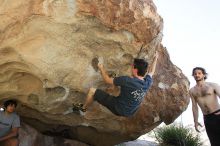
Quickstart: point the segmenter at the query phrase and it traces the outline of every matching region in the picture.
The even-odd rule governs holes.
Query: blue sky
[[[190,87],[194,86],[195,82],[191,74],[193,67],[200,66],[205,68],[209,75],[207,81],[210,82],[214,82],[220,84],[220,80],[219,57],[219,53],[216,52],[220,47],[219,38],[220,40],[220,1],[218,0],[158,0],[154,0],[154,2],[157,7],[157,12],[161,15],[164,20],[164,28],[163,32],[164,36],[162,42],[162,43],[167,49],[170,55],[172,62],[179,67],[188,78],[190,82]],[[185,125],[193,123],[191,108],[191,104],[187,110],[187,111],[183,113],[182,119]],[[202,115],[200,112],[200,120],[202,123]]]

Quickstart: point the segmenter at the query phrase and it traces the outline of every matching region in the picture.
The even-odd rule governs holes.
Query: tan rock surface
[[[169,124],[175,120],[186,108],[189,102],[188,93],[189,82],[180,69],[171,63],[167,50],[161,44],[163,23],[162,18],[156,13],[156,8],[151,0],[50,0],[23,0],[15,1],[9,0],[5,1],[1,0],[0,3],[0,71],[1,76],[0,81],[0,100],[3,101],[8,98],[15,97],[19,102],[18,112],[24,121],[42,132],[47,133],[56,132],[62,129],[68,129],[69,137],[73,139],[77,139],[93,145],[111,145],[125,141],[132,140],[154,128],[162,122]],[[130,65],[134,57],[145,57],[151,63],[153,55],[157,49],[160,55],[159,62],[157,66],[157,72],[154,78],[154,83],[146,97],[140,109],[133,117],[129,118],[119,117],[114,115],[104,107],[95,102],[83,118],[75,113],[64,115],[63,113],[71,107],[72,102],[84,102],[87,91],[91,87],[106,89],[107,87],[103,82],[99,72],[98,73],[92,65],[92,60],[97,57],[103,58],[105,66],[109,72],[118,75],[130,75]],[[145,47],[140,51],[142,45]]]

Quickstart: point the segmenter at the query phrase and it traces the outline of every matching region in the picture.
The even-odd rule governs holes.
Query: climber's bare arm
[[[109,84],[113,85],[113,79],[111,76],[110,78],[106,71],[103,65],[104,64],[99,63],[98,66],[98,67],[105,82]]]

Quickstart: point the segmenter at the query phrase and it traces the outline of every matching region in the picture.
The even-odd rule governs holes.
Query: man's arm
[[[5,136],[1,137],[0,140],[1,141],[3,141],[13,137],[16,137],[18,134],[18,129],[20,128],[12,128],[11,132]]]
[[[157,61],[158,59],[158,55],[159,57],[157,50],[154,56],[153,61],[147,74],[151,76],[152,77],[155,72],[156,68]]]
[[[98,67],[100,71],[104,81],[109,84],[113,85],[113,78],[109,77],[109,76],[106,71],[103,65],[104,64],[99,63],[98,66]]]
[[[216,83],[212,83],[212,87],[213,87],[216,94],[220,99],[220,86],[217,84]]]
[[[198,112],[198,107],[197,103],[191,93],[190,94],[190,95],[192,103],[192,109],[194,121],[195,130],[198,132],[201,132],[198,130],[198,126],[202,126],[198,121],[198,115],[199,117]]]

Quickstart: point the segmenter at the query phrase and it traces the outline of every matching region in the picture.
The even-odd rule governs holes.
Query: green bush
[[[202,143],[200,137],[198,135],[194,136],[189,128],[184,128],[183,126],[171,125],[169,126],[165,126],[161,128],[159,128],[154,131],[155,135],[155,136],[157,140],[160,144],[160,145],[165,146],[202,146]]]

